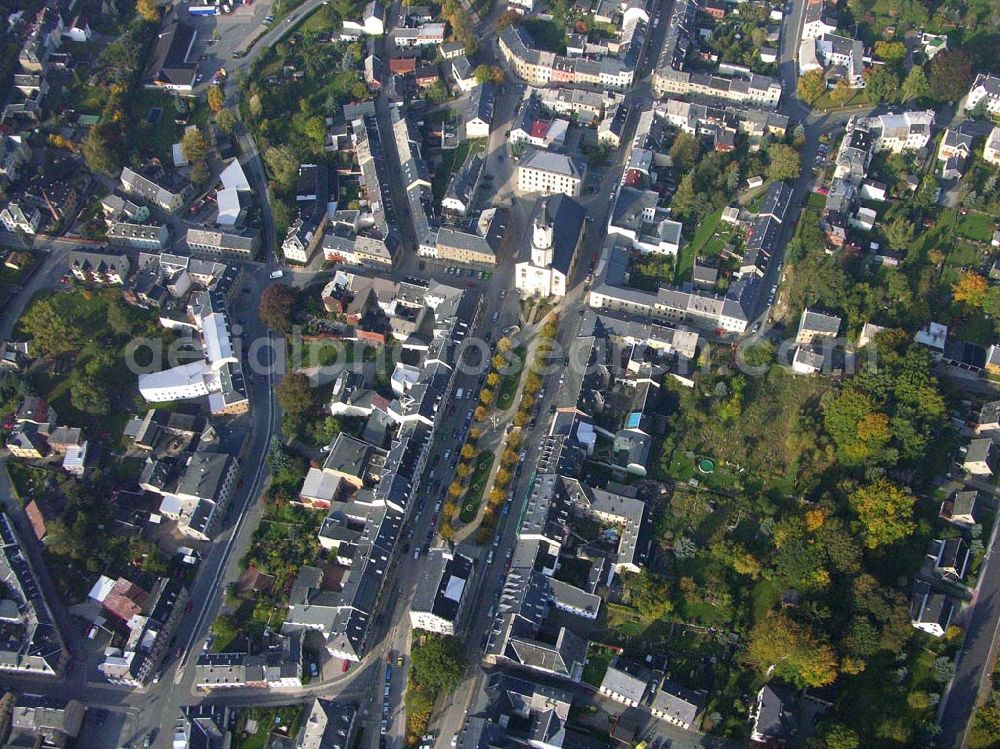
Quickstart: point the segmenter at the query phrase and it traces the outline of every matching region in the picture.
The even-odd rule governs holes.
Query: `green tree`
[[[81,322],[58,306],[53,298],[47,298],[31,305],[27,312],[21,319],[21,324],[25,331],[34,341],[33,345],[44,355],[56,356],[77,350],[82,344],[85,338]]]
[[[103,122],[90,128],[81,145],[81,153],[87,166],[91,171],[110,175],[118,170],[120,155],[120,132],[114,123]]]
[[[770,146],[767,151],[769,160],[768,171],[768,176],[772,179],[780,181],[798,177],[801,170],[801,161],[798,152],[791,146],[778,143]]]
[[[293,310],[297,297],[296,291],[293,287],[283,284],[273,284],[265,289],[261,295],[258,313],[261,320],[268,328],[287,334],[291,332],[293,325]]]
[[[751,631],[747,654],[749,660],[759,671],[766,672],[772,669],[775,675],[801,687],[819,687],[833,682],[837,675],[837,661],[835,653],[823,635],[781,613],[776,613],[758,622]]]
[[[288,146],[282,145],[268,147],[264,154],[264,161],[271,175],[281,188],[287,188],[292,185],[298,174],[299,161]]]
[[[886,414],[878,412],[874,403],[870,397],[853,389],[846,389],[836,396],[824,398],[822,405],[825,429],[829,433],[837,447],[839,460],[846,466],[857,466],[876,459],[890,439],[889,418]]]
[[[930,96],[931,90],[926,74],[921,66],[914,65],[910,70],[902,84],[902,95],[904,100],[909,101],[918,100]]]
[[[111,353],[101,352],[87,361],[81,366],[79,361],[69,377],[71,402],[74,408],[84,412],[96,415],[105,415],[111,410],[111,389],[114,378],[112,374],[115,367],[115,361]]]
[[[624,574],[622,578],[623,599],[641,616],[644,621],[651,622],[661,620],[671,612],[673,608],[670,599],[670,588],[664,580],[645,568],[639,573]]]
[[[797,96],[802,100],[811,106],[826,92],[826,82],[822,70],[812,70],[799,77],[796,90]]]
[[[287,436],[297,436],[306,417],[316,410],[316,392],[307,376],[301,373],[294,372],[285,376],[281,382],[275,388],[275,396],[285,418],[285,424],[294,434]]]
[[[855,731],[842,723],[829,722],[822,725],[820,729],[819,733],[824,743],[825,749],[858,749],[860,746],[860,739]]]
[[[834,104],[838,106],[844,106],[854,94],[854,89],[848,84],[847,80],[842,78],[836,84],[830,96]]]
[[[906,47],[903,42],[879,40],[875,42],[874,48],[876,56],[883,61],[891,63],[899,63],[906,57]]]
[[[883,229],[883,231],[886,241],[892,249],[902,251],[908,249],[914,238],[916,231],[914,223],[902,215],[898,215],[889,222]]]
[[[195,128],[185,132],[181,142],[182,151],[186,159],[193,164],[197,162],[204,161],[208,154],[209,146],[206,139],[199,129]]]
[[[84,558],[88,552],[89,542],[85,535],[81,536],[74,533],[73,528],[60,519],[46,521],[47,534],[46,539],[46,547],[52,553],[58,556],[79,560]]]
[[[669,154],[674,166],[681,172],[686,172],[692,168],[697,161],[700,151],[700,144],[696,137],[686,132],[680,132],[676,137],[670,149]]]
[[[417,646],[411,651],[411,663],[414,679],[418,683],[436,692],[449,693],[457,687],[466,668],[465,649],[461,641],[455,637],[429,634],[424,644]]]
[[[693,173],[689,172],[682,177],[673,198],[671,202],[671,209],[673,213],[682,218],[690,216],[694,213],[697,201],[697,197],[694,186],[694,177]]]
[[[967,53],[960,49],[939,51],[928,63],[928,70],[927,77],[931,95],[939,101],[957,101],[963,97],[968,90],[971,82],[971,74],[972,70],[971,61]]]
[[[233,111],[227,108],[223,108],[216,113],[215,118],[216,125],[227,135],[232,135],[235,129],[237,120]]]
[[[363,101],[369,98],[369,90],[364,81],[356,81],[351,88],[351,96],[356,101]]]
[[[477,83],[483,84],[491,80],[491,71],[489,65],[481,64],[474,69],[474,78]]]
[[[969,747],[995,747],[997,738],[1000,734],[1000,694],[993,692],[984,704],[976,710],[969,736]]]
[[[427,100],[433,104],[438,104],[444,102],[448,96],[448,92],[443,81],[439,79],[432,84],[426,91]]]
[[[917,528],[913,518],[913,507],[916,499],[909,491],[892,483],[883,477],[872,483],[857,489],[851,493],[848,500],[851,508],[856,514],[864,532],[866,546],[872,549],[901,540],[911,534]]]
[[[875,104],[898,101],[900,93],[900,81],[897,75],[883,66],[878,66],[870,69],[871,73],[867,77],[865,92],[866,96],[871,103]]]

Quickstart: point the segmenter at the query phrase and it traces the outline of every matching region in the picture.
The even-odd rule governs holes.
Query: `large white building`
[[[410,611],[411,628],[454,636],[457,624],[464,614],[471,596],[469,592],[473,570],[473,561],[469,557],[442,549],[433,549],[427,554],[425,569],[416,589]]]
[[[868,119],[868,124],[873,138],[875,151],[891,151],[895,153],[924,148],[930,142],[934,120],[934,110],[910,111],[893,114],[884,114]]]
[[[523,297],[533,295],[561,297],[566,296],[568,283],[575,267],[576,253],[582,238],[585,224],[585,212],[581,205],[571,198],[561,195],[538,199],[536,205],[532,228],[532,242],[522,247],[515,270],[515,287]]]
[[[981,102],[985,102],[985,109],[992,114],[1000,113],[1000,77],[991,74],[979,73],[973,83],[967,96],[965,105],[966,109],[973,109]]]
[[[189,308],[190,317],[195,321],[193,327],[201,333],[205,359],[184,364],[160,372],[139,374],[139,391],[147,402],[166,402],[191,399],[208,396],[211,413],[240,413],[250,408],[239,356],[235,354],[225,313],[226,307],[224,298],[216,292],[203,292],[194,298]]]
[[[359,35],[381,36],[384,32],[384,12],[382,4],[373,0],[365,6],[363,17],[361,21],[346,19],[343,22],[343,30],[346,32],[352,32]]]
[[[572,197],[580,197],[582,190],[582,186],[585,174],[585,166],[570,156],[528,147],[525,151],[518,168],[517,183],[517,191],[523,193],[560,193]]]
[[[631,242],[632,248],[642,252],[676,256],[680,248],[682,227],[681,223],[668,218],[668,211],[658,206],[659,197],[656,192],[628,187],[622,187],[609,220],[608,234],[615,234],[628,238]]]

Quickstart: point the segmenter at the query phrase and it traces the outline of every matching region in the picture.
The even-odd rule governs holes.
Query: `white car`
[[[269,274],[269,278],[273,280],[282,278],[284,274],[282,270],[279,269],[274,271]]]

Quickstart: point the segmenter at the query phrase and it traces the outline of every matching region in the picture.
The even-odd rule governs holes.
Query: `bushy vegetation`
[[[408,685],[405,696],[407,722],[406,737],[406,746],[416,746],[424,733],[437,699],[453,691],[459,684],[466,668],[465,650],[460,640],[454,637],[427,633],[418,630],[420,638],[410,654],[411,660]]]

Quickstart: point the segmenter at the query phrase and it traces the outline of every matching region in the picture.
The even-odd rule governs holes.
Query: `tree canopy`
[[[913,516],[913,507],[916,499],[907,489],[894,485],[886,479],[880,478],[871,484],[859,488],[849,495],[850,508],[856,513],[864,532],[866,545],[872,549],[901,540],[911,534],[917,528]]]
[[[293,324],[293,310],[297,297],[297,293],[293,287],[283,284],[273,284],[265,289],[261,295],[258,313],[262,322],[269,328],[286,334],[291,332]]]
[[[940,101],[959,101],[967,92],[971,83],[972,69],[971,60],[966,52],[960,49],[949,50],[938,52],[929,62],[927,77],[929,85],[930,94]]]
[[[816,632],[807,625],[796,621],[784,614],[777,613],[759,622],[752,630],[746,656],[759,670],[767,672],[773,669],[774,674],[800,687],[819,687],[833,682],[837,675],[837,661],[835,653],[824,636]]]
[[[814,104],[826,91],[826,82],[822,70],[811,70],[799,77],[796,92],[798,97],[810,105]]]
[[[791,146],[779,143],[771,145],[767,151],[769,160],[768,169],[768,175],[771,179],[780,180],[794,179],[799,176],[801,169],[801,161],[798,152]]]
[[[425,643],[414,648],[411,653],[411,663],[414,679],[421,685],[443,693],[449,693],[457,687],[466,668],[465,651],[462,642],[453,636],[428,635]]]

